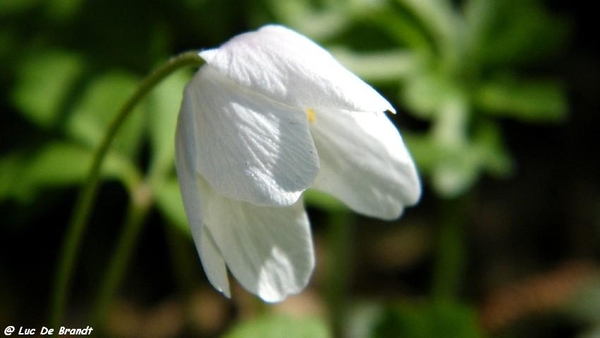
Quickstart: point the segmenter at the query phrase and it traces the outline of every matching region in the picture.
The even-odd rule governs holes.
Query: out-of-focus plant
[[[138,85],[136,77],[124,71],[111,71],[94,77],[84,85],[79,95],[69,96],[83,71],[83,61],[65,52],[48,51],[39,55],[21,65],[22,73],[12,95],[14,103],[28,119],[42,129],[63,133],[58,140],[48,142],[30,154],[13,153],[4,160],[0,169],[7,174],[3,198],[13,196],[26,201],[44,189],[78,183],[90,179],[88,172],[94,159],[98,159],[97,150],[106,144],[105,135],[108,130],[115,130],[115,106],[127,101]],[[177,110],[183,86],[189,75],[180,72],[159,85],[146,102],[146,114],[135,113],[133,118],[124,123],[123,130],[115,139],[100,170],[103,178],[115,178],[122,183],[130,199],[120,236],[115,245],[115,251],[102,278],[90,320],[93,325],[103,322],[129,261],[146,217],[154,205],[160,205],[167,219],[172,219],[173,224],[184,224],[177,215],[182,212],[172,211],[174,202],[181,202],[177,195],[170,193],[169,182],[176,182],[173,176],[173,134],[175,129],[176,113],[168,114]],[[71,227],[67,233],[53,292],[54,301],[51,309],[52,325],[61,323],[68,296],[70,278],[84,229],[85,219],[79,220],[79,213],[75,213]],[[151,151],[147,171],[140,164],[140,148],[146,132],[149,136]],[[86,187],[81,196],[82,205],[93,203],[94,197],[87,197]],[[23,179],[11,181],[17,174]],[[95,186],[90,180],[85,186]],[[63,102],[70,98],[74,98],[73,102]]]
[[[137,88],[139,80],[131,71],[111,70],[91,75],[85,57],[67,50],[47,49],[31,54],[16,65],[16,82],[10,94],[11,101],[25,119],[41,132],[41,142],[11,151],[0,158],[0,200],[15,199],[27,204],[35,201],[48,189],[81,184],[86,178],[94,156],[119,107]],[[120,239],[115,244],[116,251],[107,265],[92,314],[94,323],[102,322],[117,290],[145,219],[155,205],[175,227],[187,234],[188,230],[173,168],[174,160],[173,138],[182,89],[192,74],[180,71],[162,82],[137,109],[145,112],[137,111],[123,126],[111,147],[101,168],[101,179],[116,180],[121,183],[130,200]],[[147,137],[150,148],[148,162],[141,161],[141,148]],[[51,315],[61,317],[60,311],[53,307]],[[53,293],[65,299],[57,287]],[[68,275],[58,279],[69,280]]]
[[[44,189],[80,183],[84,180],[94,151],[116,110],[115,106],[123,102],[134,90],[138,81],[137,77],[125,71],[113,71],[87,79],[83,77],[86,67],[84,60],[76,54],[63,51],[49,50],[26,59],[17,66],[18,79],[11,96],[15,105],[26,119],[42,130],[62,136],[28,151],[16,150],[4,156],[0,161],[0,169],[4,174],[1,179],[0,199],[13,197],[27,203]],[[123,128],[110,151],[102,170],[104,178],[117,179],[132,194],[146,176],[152,178],[150,184],[161,210],[178,224],[185,224],[179,214],[184,209],[174,205],[179,198],[172,169],[174,160],[173,139],[177,110],[181,97],[181,90],[191,74],[181,72],[167,80],[154,91],[141,109],[146,109],[145,114],[135,113]],[[139,166],[140,147],[144,135],[149,135],[152,156],[147,174]],[[14,176],[19,176],[20,180],[14,180]]]
[[[318,38],[358,45],[351,40],[359,41],[359,52],[345,48],[334,49],[336,57],[367,81],[387,85],[395,83],[399,85],[399,105],[412,115],[429,123],[425,131],[405,136],[422,172],[429,176],[428,182],[439,196],[446,198],[459,196],[470,190],[483,173],[501,177],[512,173],[513,165],[510,153],[505,147],[498,119],[509,118],[529,123],[556,123],[564,120],[568,111],[564,91],[559,80],[535,77],[536,69],[543,69],[545,57],[559,49],[567,31],[565,24],[553,17],[535,0],[466,0],[457,5],[450,0],[342,1],[320,1],[320,7],[312,6],[313,1],[279,2],[272,0],[271,5],[278,18]],[[365,41],[370,36],[383,43],[369,46]]]
[[[403,335],[414,337],[434,337],[452,331],[454,337],[475,337],[480,334],[473,320],[474,312],[459,300],[466,259],[465,234],[469,202],[468,195],[483,175],[505,177],[514,171],[515,164],[503,138],[501,121],[511,119],[526,123],[548,124],[564,122],[568,111],[564,88],[559,80],[536,76],[550,73],[546,58],[561,49],[568,27],[544,9],[538,0],[497,0],[408,0],[296,1],[292,3],[269,0],[271,14],[291,26],[330,44],[335,56],[366,81],[398,92],[399,115],[407,113],[418,121],[416,130],[402,133],[428,185],[440,200],[437,247],[431,294],[433,302],[417,312],[402,311],[406,304],[394,305],[381,316],[374,332],[380,336]],[[464,308],[459,318],[453,315],[458,308]]]

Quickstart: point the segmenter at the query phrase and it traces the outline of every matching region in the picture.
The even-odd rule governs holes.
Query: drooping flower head
[[[417,203],[422,191],[414,164],[397,130],[385,114],[396,110],[372,88],[342,66],[327,52],[309,39],[285,27],[271,25],[233,38],[218,48],[199,52],[205,63],[186,87],[180,111],[176,139],[177,170],[186,212],[200,257],[210,282],[229,297],[227,267],[243,287],[267,301],[274,302],[301,291],[308,282],[315,265],[309,222],[300,197],[310,187],[335,196],[356,212],[384,219],[394,219],[400,216],[404,207]]]

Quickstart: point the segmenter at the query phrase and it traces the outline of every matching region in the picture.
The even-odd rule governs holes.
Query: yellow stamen
[[[308,108],[310,109],[306,109],[306,111],[309,123],[313,123],[316,119],[316,117],[314,109]]]

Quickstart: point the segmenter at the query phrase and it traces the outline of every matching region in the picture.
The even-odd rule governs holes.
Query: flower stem
[[[121,126],[137,104],[163,79],[178,69],[188,66],[201,66],[205,61],[195,52],[186,52],[172,58],[149,75],[143,80],[130,98],[126,101],[110,124],[101,142],[94,155],[86,181],[81,191],[70,223],[68,228],[60,254],[56,277],[54,281],[50,320],[51,327],[59,327],[63,318],[67,301],[69,286],[79,247],[85,228],[86,223],[95,200],[101,166],[111,144]]]
[[[351,270],[353,230],[354,221],[352,215],[345,211],[333,211],[330,215],[330,219],[328,225],[327,241],[329,254],[328,260],[327,293],[327,301],[330,314],[330,322],[334,338],[341,338],[346,336],[345,328],[347,323],[347,299]]]
[[[435,301],[453,301],[458,297],[461,290],[465,268],[466,245],[465,224],[467,202],[464,196],[456,199],[442,201],[440,228],[438,235],[438,239],[436,259],[433,275],[433,286],[432,295]]]
[[[89,324],[94,328],[99,324],[102,326],[107,313],[127,266],[130,261],[132,252],[136,246],[138,236],[152,204],[152,198],[150,190],[146,183],[141,183],[134,191],[119,241],[114,252],[103,280],[101,284],[101,289],[96,300],[92,313],[92,318]]]

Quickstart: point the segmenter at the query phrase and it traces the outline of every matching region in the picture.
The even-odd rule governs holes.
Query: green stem
[[[466,199],[463,197],[452,200],[442,201],[443,205],[442,204],[440,227],[438,235],[437,254],[433,275],[433,288],[432,293],[434,300],[443,301],[450,301],[454,300],[458,297],[461,290],[465,270],[466,244]]]
[[[69,286],[79,247],[92,206],[95,200],[101,166],[111,144],[120,127],[143,97],[163,79],[178,69],[188,66],[201,66],[205,61],[195,52],[186,52],[172,58],[144,79],[137,89],[119,111],[109,126],[100,145],[95,152],[86,182],[79,196],[74,213],[68,228],[60,254],[56,277],[54,283],[50,319],[50,324],[54,327],[60,326],[65,311]]]
[[[327,292],[327,301],[330,312],[330,322],[334,338],[342,338],[347,336],[345,329],[347,322],[347,297],[349,289],[349,282],[351,275],[351,260],[354,222],[352,214],[345,211],[336,211],[331,213],[328,225],[327,241],[329,254],[328,261]]]
[[[152,197],[149,188],[146,184],[140,184],[134,192],[133,195],[119,241],[114,252],[103,280],[101,284],[101,289],[96,300],[92,313],[92,319],[89,324],[94,327],[103,325],[105,317],[110,306],[127,267],[131,259],[132,253],[136,246],[140,231],[152,204]]]

